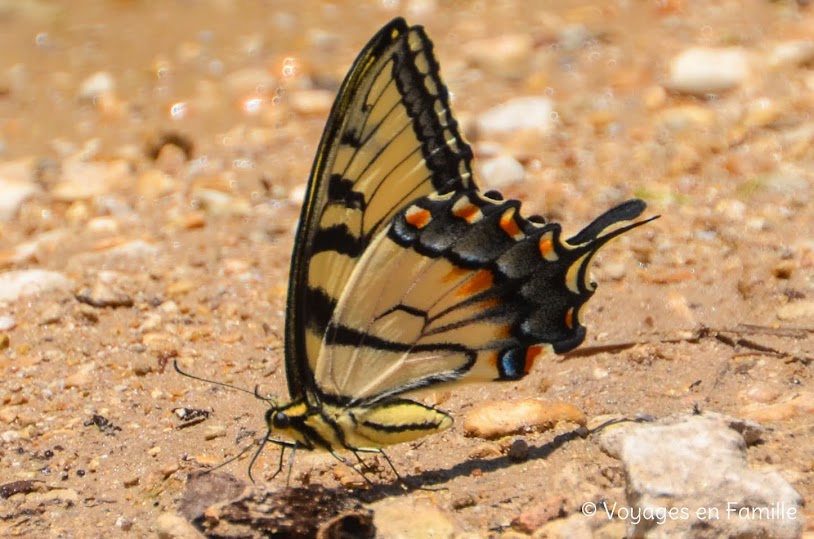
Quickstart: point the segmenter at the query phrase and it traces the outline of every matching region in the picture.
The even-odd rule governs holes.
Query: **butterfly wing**
[[[608,211],[571,239],[562,239],[560,224],[528,221],[519,215],[519,201],[505,201],[470,190],[425,196],[404,208],[374,240],[359,261],[331,318],[315,371],[319,391],[349,405],[381,401],[410,390],[453,381],[514,380],[526,375],[535,359],[545,348],[561,353],[580,345],[586,333],[579,316],[581,308],[592,295],[596,285],[589,280],[588,265],[599,248],[612,238],[647,221],[631,222],[645,210],[645,203],[634,199]]]
[[[286,369],[290,395],[294,398],[317,392],[313,374],[329,321],[357,264],[374,237],[385,228],[396,214],[414,200],[434,192],[456,191],[474,186],[470,167],[473,152],[463,139],[449,110],[449,95],[440,78],[431,43],[421,27],[409,27],[403,19],[397,18],[382,28],[363,49],[343,82],[326,125],[312,169],[295,243],[289,285],[286,328]]]

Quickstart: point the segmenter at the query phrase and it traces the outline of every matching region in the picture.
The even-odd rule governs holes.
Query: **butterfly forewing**
[[[431,44],[421,27],[408,27],[404,19],[396,19],[384,27],[361,52],[343,83],[326,126],[315,160],[298,231],[292,263],[286,329],[286,361],[289,389],[293,398],[318,391],[312,378],[328,323],[359,260],[374,238],[400,210],[416,199],[434,192],[455,191],[473,186],[470,164],[473,153],[461,136],[449,110],[448,93],[440,79]]]

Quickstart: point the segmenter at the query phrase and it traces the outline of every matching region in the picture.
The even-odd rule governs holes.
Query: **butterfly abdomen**
[[[386,402],[355,406],[336,405],[322,402],[319,406],[308,405],[303,402],[295,402],[273,412],[268,419],[270,431],[295,441],[304,448],[334,451],[343,449],[358,450],[369,450],[413,440],[448,429],[454,423],[450,416],[431,407],[405,399],[394,399]],[[284,421],[274,419],[284,415]]]

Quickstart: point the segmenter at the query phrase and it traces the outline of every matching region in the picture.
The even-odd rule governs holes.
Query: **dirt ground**
[[[68,282],[0,305],[0,535],[28,537],[155,536],[159,514],[176,512],[190,473],[230,459],[264,432],[264,403],[244,393],[182,377],[171,368],[173,359],[198,376],[286,397],[282,344],[288,265],[302,193],[330,103],[355,54],[380,26],[398,14],[426,27],[477,160],[508,153],[525,166],[525,180],[498,186],[505,195],[522,199],[526,215],[539,213],[575,232],[608,207],[636,195],[662,218],[608,245],[593,265],[599,288],[583,318],[590,331],[582,349],[538,362],[534,372],[520,382],[463,387],[426,397],[459,420],[448,432],[388,451],[398,470],[436,492],[385,492],[401,500],[430,499],[459,534],[512,537],[511,520],[537,504],[563,499],[563,517],[577,512],[584,501],[625,501],[621,464],[601,451],[595,436],[569,436],[577,425],[563,422],[552,430],[493,441],[464,437],[461,418],[479,401],[532,398],[578,406],[592,424],[604,417],[666,416],[700,409],[751,419],[766,427],[761,442],[748,448],[750,466],[779,471],[804,499],[809,523],[814,502],[814,204],[814,8],[793,1],[525,2],[320,2],[144,1],[20,2],[0,1],[0,183],[31,188],[31,193],[0,226],[0,272],[41,269],[59,272]],[[739,48],[748,58],[749,72],[733,89],[698,97],[664,89],[671,58],[695,45]],[[546,95],[553,101],[557,122],[547,134],[520,132],[495,141],[477,132],[478,117],[511,97]],[[291,485],[354,482],[330,456],[296,453]],[[260,484],[283,487],[283,476],[267,481],[278,465],[278,448],[266,448],[252,471]],[[183,428],[174,410],[183,407],[209,411],[203,422]],[[246,482],[250,453],[222,470]],[[508,453],[516,438],[529,444],[528,460],[516,462]],[[609,523],[604,536],[623,536],[625,523]]]

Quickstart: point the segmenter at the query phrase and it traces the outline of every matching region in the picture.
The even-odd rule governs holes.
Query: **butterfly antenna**
[[[180,374],[189,378],[207,383],[224,387],[235,390],[254,395],[256,395],[256,392],[250,391],[244,388],[238,387],[227,383],[215,381],[191,374],[186,372],[182,370],[178,364],[178,360],[174,360],[173,363],[175,370]]]
[[[253,392],[252,392],[256,399],[263,401],[270,404],[271,406],[276,408],[279,404],[275,398],[268,396],[264,396],[259,393],[259,385],[256,385]]]

